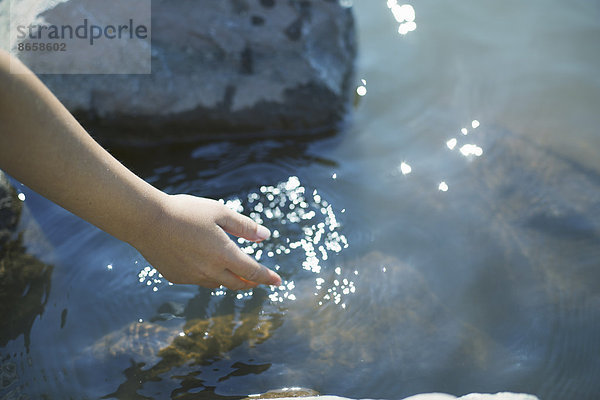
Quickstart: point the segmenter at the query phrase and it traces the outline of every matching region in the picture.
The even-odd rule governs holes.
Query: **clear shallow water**
[[[506,390],[534,393],[544,399],[593,399],[598,394],[600,314],[600,160],[597,156],[600,94],[598,42],[600,9],[594,2],[506,2],[414,3],[417,29],[403,36],[385,2],[354,1],[360,41],[356,86],[366,83],[367,94],[359,99],[349,130],[330,137],[258,142],[219,142],[136,151],[112,149],[115,154],[138,173],[162,189],[221,198],[279,232],[279,237],[247,250],[284,275],[286,288],[261,288],[242,295],[168,284],[154,273],[134,250],[24,189],[27,203],[53,250],[43,258],[55,265],[45,311],[33,322],[27,351],[24,334],[0,349],[3,366],[13,365],[17,381],[1,392],[18,391],[36,398],[98,398],[110,394],[118,398],[188,398],[244,395],[287,386],[302,386],[342,396],[396,399],[419,392],[442,391],[457,394]],[[187,358],[174,357],[178,349],[186,349]]]

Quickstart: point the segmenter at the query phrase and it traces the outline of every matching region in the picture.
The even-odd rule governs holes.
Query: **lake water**
[[[44,309],[28,330],[0,349],[5,386],[0,388],[0,399],[24,393],[32,398],[206,399],[236,397],[294,385],[340,396],[397,399],[416,393],[438,391],[459,395],[471,392],[515,391],[535,394],[542,399],[595,399],[600,391],[600,138],[600,4],[596,1],[478,0],[414,2],[416,28],[404,35],[385,1],[354,0],[360,49],[355,86],[363,86],[347,129],[331,136],[259,141],[221,141],[141,150],[110,149],[129,167],[163,190],[221,198],[234,208],[263,221],[276,234],[262,245],[239,244],[284,277],[284,286],[239,293],[168,284],[132,249],[20,186],[52,252],[31,248],[54,266]]]

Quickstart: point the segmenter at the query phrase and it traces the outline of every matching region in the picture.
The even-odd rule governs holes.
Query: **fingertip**
[[[280,276],[275,272],[269,269],[268,272],[269,270],[270,285],[279,286],[282,284],[282,280]]]
[[[262,241],[268,239],[271,235],[271,233],[269,229],[262,225],[258,224],[257,227],[256,231],[256,235],[259,241]]]

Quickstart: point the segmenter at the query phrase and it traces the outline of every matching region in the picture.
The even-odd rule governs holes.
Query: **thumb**
[[[248,217],[247,217],[227,208],[226,212],[215,222],[224,230],[233,235],[257,242],[270,238],[271,232],[267,228],[257,223]]]

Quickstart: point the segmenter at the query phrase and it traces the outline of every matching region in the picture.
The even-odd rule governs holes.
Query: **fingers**
[[[230,239],[228,245],[226,246],[225,253],[228,264],[228,272],[242,281],[260,284],[273,285],[281,285],[281,279],[278,274],[260,264],[243,252]],[[234,211],[227,209],[221,217],[215,221],[224,231],[239,237],[254,241],[261,241],[267,239],[270,235],[270,231],[265,227],[255,222],[251,219]],[[222,274],[219,276],[227,280],[233,285],[238,284],[241,282],[232,281],[230,276]],[[224,285],[231,288],[229,285],[224,283]]]
[[[270,238],[270,231],[265,227],[255,222],[249,218],[232,210],[226,209],[226,211],[215,221],[222,229],[231,234],[240,237],[253,241],[261,241]]]
[[[229,241],[230,245],[227,248],[226,254],[228,261],[228,270],[234,274],[247,281],[268,285],[281,285],[281,279],[279,275],[273,271],[255,261],[254,259],[239,249],[233,242]]]
[[[252,282],[250,282],[241,278],[228,270],[223,270],[214,277],[219,280],[221,284],[231,290],[244,290],[252,288],[257,286],[259,284]]]

